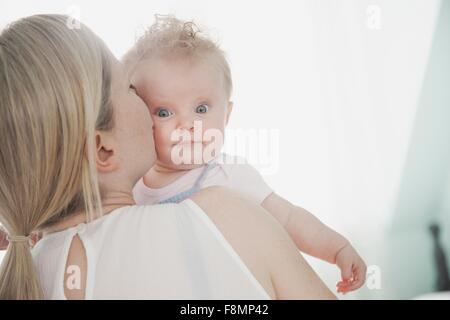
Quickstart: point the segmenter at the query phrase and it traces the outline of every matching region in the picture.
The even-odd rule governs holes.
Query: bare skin
[[[272,215],[260,206],[242,197],[234,191],[220,187],[209,187],[192,196],[193,200],[204,210],[230,243],[253,274],[265,289],[272,299],[332,299],[336,298],[321,280],[304,259],[287,233]],[[221,205],[217,206],[219,200]]]
[[[300,254],[290,237],[273,216],[261,207],[242,197],[237,193],[223,187],[209,187],[192,196],[192,200],[199,205],[215,224],[238,254],[254,276],[272,299],[335,299],[334,295],[325,285]],[[76,236],[72,241],[66,265],[77,265],[81,268],[82,284],[80,290],[73,290],[64,289],[67,299],[83,299],[85,293],[87,261],[83,245],[80,238]],[[48,232],[60,231],[86,221],[83,213],[52,227]],[[106,207],[111,212],[120,205]],[[216,205],[220,199],[222,206]],[[67,274],[64,280],[67,281]]]
[[[165,188],[193,169],[199,168],[202,164],[188,162],[174,162],[174,156],[178,139],[176,134],[183,132],[190,139],[194,140],[197,144],[187,144],[193,151],[195,145],[204,151],[213,146],[218,154],[224,144],[207,138],[213,130],[222,137],[219,141],[224,139],[226,127],[234,104],[230,101],[222,73],[212,66],[217,62],[206,59],[192,60],[185,57],[169,58],[151,58],[141,61],[132,76],[138,92],[149,108],[153,122],[154,139],[158,157],[154,165],[143,177],[144,186],[154,189]],[[261,203],[262,207],[274,216],[285,229],[300,251],[336,265],[341,271],[341,280],[337,284],[337,292],[345,293],[358,289],[364,284],[366,272],[366,264],[353,246],[346,238],[323,223],[315,216],[303,208],[295,205],[276,193],[272,193]],[[208,162],[203,153],[203,164]]]
[[[192,200],[198,204],[216,225],[272,299],[334,299],[333,295],[301,256],[290,237],[277,221],[262,207],[242,198],[232,191],[221,187],[211,187],[193,195]],[[112,100],[114,108],[115,126],[111,132],[96,131],[96,164],[103,197],[102,201],[103,213],[107,214],[121,207],[135,204],[132,194],[132,187],[149,169],[155,161],[156,157],[153,139],[146,129],[152,126],[151,118],[145,105],[136,95],[117,60],[113,59],[112,64],[113,69]],[[77,235],[72,240],[65,267],[76,265],[81,269],[81,289],[70,289],[64,285],[65,296],[69,299],[83,299],[85,295],[87,268],[87,257],[82,241]],[[86,222],[86,212],[79,212],[47,229],[44,234],[64,230]],[[68,280],[66,271],[64,283]],[[146,245],[144,242],[135,245]],[[217,206],[219,200],[221,205]]]

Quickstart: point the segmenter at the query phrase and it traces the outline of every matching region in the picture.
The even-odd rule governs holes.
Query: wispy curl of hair
[[[210,51],[220,50],[217,44],[210,39],[203,36],[199,27],[192,21],[183,21],[171,15],[155,15],[155,21],[144,33],[137,41],[135,46],[136,54],[135,58],[145,58],[154,54],[185,54],[192,54]]]
[[[171,58],[188,58],[196,60],[201,60],[204,58],[214,58],[224,74],[225,84],[228,95],[231,95],[232,85],[230,69],[224,53],[216,42],[206,36],[202,30],[192,21],[184,21],[179,19],[172,15],[160,15],[156,14],[154,23],[149,27],[145,31],[137,40],[134,46],[130,51],[126,53],[122,60],[132,70],[140,61],[156,57],[168,59]]]

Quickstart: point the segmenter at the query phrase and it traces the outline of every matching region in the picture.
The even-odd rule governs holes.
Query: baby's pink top
[[[253,167],[242,157],[231,156],[222,154],[211,162],[217,164],[208,171],[200,187],[205,188],[211,186],[226,186],[238,192],[256,202],[260,204],[269,195],[274,191],[270,188],[266,183],[258,171]],[[133,195],[137,205],[144,205],[155,204],[174,196],[191,188],[200,176],[204,168],[204,166],[191,170],[170,184],[164,187],[156,189],[151,188],[145,185],[142,178],[138,181],[133,190]]]

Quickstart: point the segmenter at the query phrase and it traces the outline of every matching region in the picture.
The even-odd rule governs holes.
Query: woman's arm
[[[209,187],[194,195],[191,199],[199,205],[211,219],[247,265],[251,271],[255,271],[249,265],[256,261],[257,263],[264,264],[270,277],[277,299],[334,299],[335,297],[303,258],[286,232],[271,214],[258,205],[242,197],[237,193],[229,189],[221,187]]]

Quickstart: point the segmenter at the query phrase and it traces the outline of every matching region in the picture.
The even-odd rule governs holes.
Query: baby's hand
[[[1,226],[0,227],[0,250],[6,250],[9,244],[9,242],[7,238],[7,233],[5,229]],[[30,237],[31,241],[30,242],[31,246],[34,246],[42,237],[42,232],[33,232]]]
[[[6,250],[7,247],[9,242],[8,243],[6,231],[4,230],[2,226],[0,226],[0,250]]]
[[[337,253],[336,260],[336,265],[340,268],[341,272],[342,281],[337,283],[337,292],[346,293],[355,290],[359,288],[363,285],[365,281],[366,273],[367,268],[365,263],[350,243],[349,243],[344,247]]]

